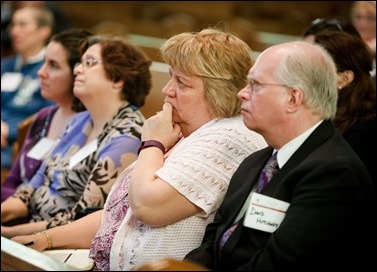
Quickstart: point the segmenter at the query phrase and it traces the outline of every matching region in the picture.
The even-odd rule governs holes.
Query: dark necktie
[[[273,176],[279,169],[277,161],[277,152],[275,152],[268,161],[262,170],[260,175],[259,178],[257,191],[258,193],[262,191],[272,178]],[[219,246],[221,250],[223,246],[237,226],[239,222],[239,221],[235,223],[224,232],[219,241]]]
[[[262,170],[260,175],[259,177],[259,181],[257,191],[258,193],[262,191],[272,178],[275,173],[279,170],[277,159],[277,152],[275,152],[271,157]]]

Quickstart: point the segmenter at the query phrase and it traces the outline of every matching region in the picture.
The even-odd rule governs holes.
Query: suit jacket
[[[363,162],[372,178],[374,184],[375,190],[377,187],[377,175],[376,171],[375,160],[370,159],[371,155],[371,151],[376,150],[376,138],[377,134],[376,125],[376,118],[372,118],[374,119],[363,121],[358,121],[343,134],[343,136]]]
[[[372,227],[376,218],[375,195],[370,177],[361,161],[330,121],[323,121],[313,132],[271,180],[261,193],[268,196],[290,203],[284,219],[276,231],[270,233],[246,227],[239,223],[219,253],[218,240],[225,230],[231,226],[253,187],[257,183],[260,172],[274,149],[268,147],[251,155],[242,162],[232,178],[224,199],[216,214],[214,222],[208,225],[201,246],[188,254],[185,258],[205,265],[210,269],[231,271],[290,270],[323,270],[329,268],[338,270],[345,269],[373,267],[371,263],[376,243],[376,232]]]

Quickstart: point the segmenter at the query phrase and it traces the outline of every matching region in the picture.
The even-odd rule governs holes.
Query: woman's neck
[[[92,119],[93,125],[93,129],[97,131],[101,131],[104,126],[119,110],[126,102],[124,101],[117,101],[119,102],[109,104],[106,106],[102,107],[96,106],[98,107],[87,108],[90,113]]]
[[[48,130],[47,137],[50,138],[54,139],[58,137],[63,131],[67,126],[71,119],[71,118],[77,113],[70,108],[72,107],[68,107],[60,106],[56,112],[53,117],[51,121],[50,129]]]

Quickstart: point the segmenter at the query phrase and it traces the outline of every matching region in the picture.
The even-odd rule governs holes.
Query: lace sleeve
[[[258,150],[266,145],[262,137],[257,134],[252,132],[238,123],[234,124],[226,122],[219,122],[219,124],[201,129],[196,133],[191,135],[180,143],[166,160],[164,166],[155,174],[168,183],[186,197],[193,203],[203,209],[204,213],[203,216],[207,216],[218,208],[228,187],[229,182],[233,174],[242,160],[255,151]]]

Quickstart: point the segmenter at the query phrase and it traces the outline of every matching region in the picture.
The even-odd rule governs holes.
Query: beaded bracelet
[[[164,155],[166,150],[164,146],[161,142],[160,142],[156,140],[147,140],[142,142],[141,145],[138,150],[138,155],[140,152],[140,151],[146,148],[152,147],[156,147],[160,149],[163,153]]]
[[[53,246],[51,237],[50,236],[46,231],[40,231],[42,232],[38,232],[43,235],[44,235],[47,240],[48,244],[47,249],[50,250],[48,249],[52,249]]]

